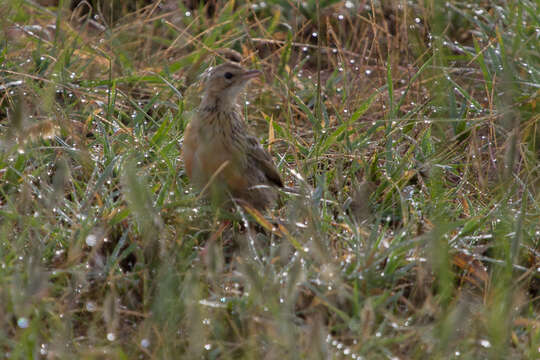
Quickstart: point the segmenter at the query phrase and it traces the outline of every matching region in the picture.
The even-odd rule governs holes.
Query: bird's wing
[[[270,154],[261,146],[257,138],[251,136],[247,136],[247,140],[249,148],[248,155],[252,158],[263,173],[270,182],[279,187],[284,187],[283,182]]]

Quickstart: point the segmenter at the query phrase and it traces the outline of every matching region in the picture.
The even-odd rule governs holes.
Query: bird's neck
[[[226,112],[236,110],[237,106],[236,97],[224,96],[221,94],[216,94],[208,92],[203,95],[199,108],[203,111],[218,112]]]

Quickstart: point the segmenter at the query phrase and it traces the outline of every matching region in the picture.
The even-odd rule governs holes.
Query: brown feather
[[[183,154],[187,174],[196,187],[204,188],[210,185],[211,193],[229,193],[236,199],[242,200],[257,209],[267,208],[277,200],[277,193],[274,187],[283,187],[282,180],[270,154],[261,145],[257,138],[251,135],[236,103],[238,93],[250,79],[260,72],[245,70],[238,64],[227,63],[210,70],[206,77],[205,92],[197,113],[187,127],[184,135]]]

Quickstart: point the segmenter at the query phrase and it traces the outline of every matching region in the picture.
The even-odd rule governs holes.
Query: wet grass
[[[212,6],[186,5],[181,1],[131,2],[129,6],[103,6],[89,11],[87,5],[50,7],[23,0],[0,2],[0,282],[0,351],[4,358],[91,359],[175,358],[264,359],[531,359],[540,357],[538,246],[540,238],[539,153],[540,22],[538,4],[532,1],[428,2],[319,1],[214,2]],[[243,99],[251,128],[271,151],[287,185],[298,189],[301,195],[283,193],[278,207],[263,215],[240,209],[227,215],[202,200],[186,178],[180,156],[184,129],[198,101],[198,75],[222,58],[223,47],[240,51],[246,65],[264,71],[263,79],[253,82]]]

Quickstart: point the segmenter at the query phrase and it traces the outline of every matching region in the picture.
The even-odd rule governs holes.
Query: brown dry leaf
[[[273,116],[270,116],[269,126],[268,135],[268,151],[271,151],[272,145],[275,141],[275,133],[273,125]],[[266,119],[267,115],[263,113],[263,115]]]
[[[468,204],[468,203],[464,197],[463,196],[460,198],[460,202],[463,208],[463,214],[468,217],[470,216],[470,210]]]
[[[489,276],[483,265],[480,261],[476,259],[472,256],[461,252],[459,252],[453,255],[453,264],[467,272],[465,279],[471,283],[479,287],[484,288],[488,280]]]
[[[530,319],[522,317],[515,318],[513,322],[515,326],[519,326],[531,328],[536,328],[536,329],[540,328],[540,322],[534,319]]]
[[[254,217],[257,222],[267,230],[270,231],[275,232],[271,223],[267,220],[264,217],[259,211],[252,207],[246,204],[242,206],[244,207],[244,209],[252,216]],[[280,237],[282,235],[278,233],[280,232],[276,232]]]
[[[76,49],[73,53],[84,60],[90,60],[94,63],[97,63],[103,66],[109,66],[110,61],[106,58],[96,53],[94,53],[90,54],[80,50]]]

